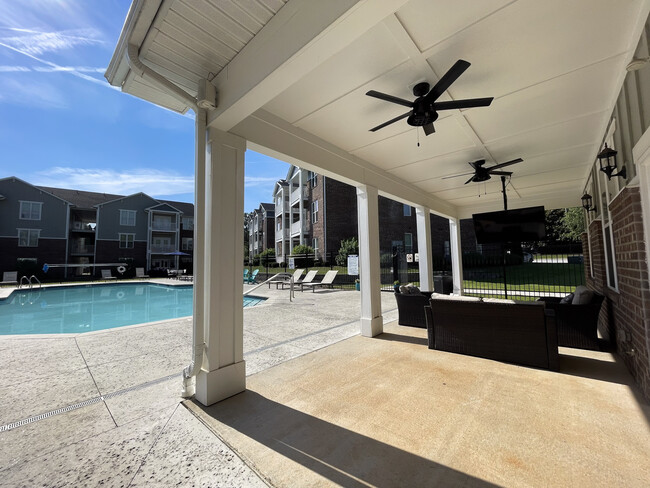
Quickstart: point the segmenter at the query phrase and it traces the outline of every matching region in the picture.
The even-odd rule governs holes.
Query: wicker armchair
[[[412,327],[426,328],[426,320],[424,311],[424,307],[429,304],[429,299],[432,293],[427,291],[422,291],[418,294],[395,293],[395,296],[398,308],[398,321],[399,325],[414,326]]]
[[[591,302],[587,304],[577,305],[569,303],[560,303],[561,298],[551,297],[542,297],[537,300],[544,301],[547,309],[554,310],[556,319],[559,346],[595,350],[600,350],[597,329],[598,320],[600,309],[604,299],[604,296],[594,292]]]

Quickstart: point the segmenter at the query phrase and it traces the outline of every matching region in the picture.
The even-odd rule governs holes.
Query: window
[[[123,249],[127,249],[134,248],[134,240],[135,234],[131,234],[121,233],[119,235],[119,248]]]
[[[318,175],[314,172],[310,171],[308,173],[308,179],[309,185],[312,189],[313,188],[317,186],[317,179]]]
[[[182,217],[182,226],[184,230],[193,230],[194,228],[194,218],[192,217]]]
[[[136,226],[136,210],[124,210],[120,209],[120,225],[125,226]]]
[[[181,249],[184,251],[188,250],[191,251],[193,250],[193,238],[188,238],[184,237],[183,239],[182,237]]]
[[[403,209],[403,215],[406,217],[410,217],[411,215],[411,206],[406,204],[404,204]]]
[[[405,233],[404,235],[404,239],[405,253],[409,254],[413,253],[413,249],[412,234],[410,233]]]
[[[318,202],[317,200],[313,202],[312,201],[311,207],[312,219],[312,223],[314,223],[318,222]]]
[[[41,220],[41,216],[42,202],[20,201],[20,213],[19,218],[22,220]]]
[[[18,229],[18,247],[38,247],[38,243],[40,235],[40,229]]]
[[[318,238],[316,237],[314,237],[312,241],[312,247],[316,252],[318,249]]]

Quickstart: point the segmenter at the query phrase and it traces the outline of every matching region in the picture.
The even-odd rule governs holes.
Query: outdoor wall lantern
[[[587,211],[591,211],[596,212],[597,210],[595,206],[592,206],[593,204],[592,196],[587,193],[585,193],[581,198],[582,203],[582,207]]]
[[[596,156],[599,160],[600,166],[600,170],[604,172],[607,176],[609,181],[613,176],[617,176],[626,179],[626,170],[624,165],[617,173],[613,173],[617,168],[616,157],[617,151],[608,147],[606,143],[604,149]]]

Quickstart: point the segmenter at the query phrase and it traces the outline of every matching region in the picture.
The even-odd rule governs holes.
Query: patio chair
[[[248,284],[252,284],[256,283],[256,277],[259,272],[259,269],[255,269],[248,277],[244,278],[244,283]]]
[[[140,267],[138,269],[137,267],[135,271],[136,275],[136,278],[149,278],[149,275],[145,274],[145,272],[144,268]]]
[[[18,284],[17,279],[17,271],[14,271],[10,272],[3,272],[3,278],[1,282],[0,281],[0,285],[16,285]]]
[[[117,278],[113,276],[112,277],[111,271],[108,269],[102,269],[101,271],[102,279],[107,280],[114,280]]]
[[[244,268],[243,273],[243,277],[245,283],[247,279],[248,279],[250,270],[248,268]]]
[[[272,284],[276,284],[276,289],[278,289],[278,285],[282,284],[283,289],[285,284],[289,284],[292,276],[295,284],[298,282],[304,271],[305,270],[299,268],[294,271],[293,275],[287,274],[289,273],[284,273],[277,278],[272,280],[268,281],[269,289]]]
[[[326,287],[333,288],[333,282],[339,270],[331,270],[326,273],[321,282],[309,283],[301,282],[301,291],[304,291],[304,286],[311,287],[313,293],[316,287]]]

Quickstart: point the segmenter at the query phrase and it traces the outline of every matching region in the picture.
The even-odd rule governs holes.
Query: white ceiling
[[[648,0],[517,0],[392,0],[320,2],[313,0],[266,0],[194,2],[189,0],[170,0],[157,9],[158,1],[144,3],[153,15],[141,15],[122,33],[140,46],[141,60],[195,96],[200,78],[213,78],[221,104],[209,120],[214,126],[240,134],[259,147],[300,160],[325,173],[345,173],[345,165],[337,165],[303,147],[303,141],[377,174],[380,182],[394,181],[398,199],[420,203],[427,194],[443,213],[465,217],[474,211],[501,208],[500,179],[464,185],[469,176],[446,179],[442,177],[469,172],[468,162],[482,158],[493,164],[521,157],[525,162],[507,168],[514,172],[507,191],[511,208],[542,204],[549,208],[579,204],[585,181],[601,144],[629,61],[650,8]],[[413,100],[412,85],[425,80],[432,85],[460,58],[472,64],[439,100],[495,96],[491,107],[440,112],[435,133],[427,137],[403,120],[373,133],[367,130],[404,112],[408,109],[364,95],[370,89]],[[125,69],[118,45],[114,85],[123,80],[125,91],[179,111],[187,109]],[[261,120],[276,120],[275,126],[302,143],[285,143],[268,135]],[[381,183],[383,193],[391,193],[391,183]],[[147,11],[137,0],[133,8]],[[352,171],[343,181],[355,181]]]

